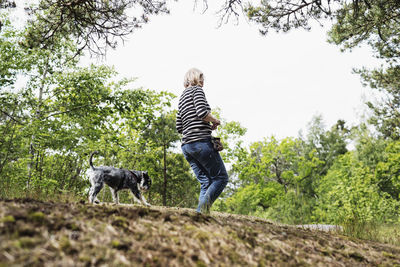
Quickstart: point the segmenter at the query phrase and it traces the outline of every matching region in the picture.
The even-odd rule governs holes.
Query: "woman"
[[[193,68],[186,73],[184,80],[184,90],[179,101],[176,125],[177,131],[182,134],[182,150],[184,155],[194,172],[201,186],[197,212],[203,212],[208,213],[213,203],[221,193],[225,187],[228,181],[228,176],[223,162],[218,151],[215,151],[211,142],[211,131],[217,129],[221,122],[211,114],[211,109],[207,102],[204,92],[202,88],[204,84],[204,75],[200,70]]]

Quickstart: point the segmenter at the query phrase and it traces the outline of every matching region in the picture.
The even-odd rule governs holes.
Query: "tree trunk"
[[[163,154],[164,152],[163,159],[163,166],[164,164],[163,173],[164,178],[163,193],[163,205],[166,206],[167,190],[167,175],[166,156],[166,146],[164,143],[163,148]]]
[[[16,135],[14,135],[16,130],[14,129],[17,128],[13,126],[15,126],[15,122],[11,122],[10,120],[11,125],[12,126],[8,127],[9,124],[7,122],[7,130],[10,128],[12,129],[12,131],[10,135],[10,139],[8,140],[7,149],[5,149],[6,153],[4,156],[5,157],[0,160],[3,162],[0,162],[0,175],[2,172],[4,167],[7,163],[8,159],[8,156],[11,150],[12,142],[13,144],[13,139],[14,139]],[[4,137],[5,136],[7,135],[7,131],[4,135],[3,133]],[[5,141],[1,143],[5,143],[3,144],[7,143]]]
[[[29,190],[32,176],[33,164],[34,166],[35,149],[34,145],[36,136],[35,137],[35,133],[33,133],[31,137],[30,145],[29,149],[30,157],[30,161],[28,164],[28,175],[27,186],[27,190]],[[47,70],[48,72],[47,65],[44,70],[43,77],[43,79],[40,88],[39,86],[38,105],[36,111],[35,118],[31,121],[38,120],[39,120],[41,116],[41,107],[43,100],[43,94],[45,79],[47,75]]]

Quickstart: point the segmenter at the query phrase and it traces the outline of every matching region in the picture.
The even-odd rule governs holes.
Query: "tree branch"
[[[14,121],[22,125],[25,124],[23,123],[17,119],[16,118],[5,111],[0,109],[1,112],[8,117]]]

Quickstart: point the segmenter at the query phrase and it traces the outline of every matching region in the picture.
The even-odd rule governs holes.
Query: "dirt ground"
[[[192,210],[186,209],[155,207],[148,208],[140,206],[91,205],[84,203],[56,203],[42,202],[29,199],[21,200],[0,200],[0,266],[180,266],[400,266],[400,248],[378,243],[350,239],[338,234],[277,224],[257,218],[227,214],[213,213],[209,216],[197,214]]]

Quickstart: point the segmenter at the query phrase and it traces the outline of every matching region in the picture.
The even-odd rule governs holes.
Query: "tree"
[[[224,211],[248,215],[260,212],[260,213],[277,204],[279,196],[284,194],[284,190],[283,187],[276,183],[268,183],[266,184],[262,183],[256,184],[252,183],[238,189],[236,193],[225,200],[225,207]]]
[[[92,53],[101,55],[105,55],[108,48],[114,48],[118,45],[118,41],[124,41],[127,36],[145,24],[149,22],[150,17],[160,14],[169,14],[169,9],[165,0],[62,0],[39,0],[37,4],[32,4],[24,9],[30,17],[28,31],[24,42],[26,46],[31,48],[36,47],[43,49],[51,49],[53,43],[56,43],[58,38],[71,39],[77,41],[77,56],[85,47]],[[239,15],[238,11],[242,9],[241,1],[223,1],[221,8],[218,12],[220,19],[220,23],[228,21],[233,13],[236,17]],[[0,0],[0,9],[21,8],[22,3],[11,0]],[[204,0],[204,12],[208,9],[207,1]],[[196,8],[198,0],[193,0],[194,6]],[[0,30],[3,23],[0,17]]]
[[[300,28],[310,29],[310,21],[316,21],[321,24],[323,19],[330,19],[335,21],[330,33],[331,41],[339,45],[343,45],[345,49],[354,47],[365,41],[380,55],[399,55],[399,47],[395,44],[399,42],[398,31],[399,27],[398,20],[400,3],[395,0],[379,0],[375,1],[363,0],[310,0],[306,1],[302,0],[274,0],[270,1],[262,1],[258,5],[249,4],[246,8],[249,19],[261,25],[260,33],[267,34],[270,29],[286,32],[294,28]]]
[[[393,0],[386,1],[381,0],[377,1],[361,1],[356,10],[352,10],[352,6],[345,6],[336,16],[337,21],[332,28],[330,32],[330,41],[343,47],[343,49],[350,49],[365,42],[374,50],[375,56],[386,61],[385,67],[377,68],[373,70],[368,70],[364,68],[356,71],[356,73],[360,74],[364,85],[368,85],[372,88],[380,91],[381,99],[375,102],[367,102],[368,107],[372,110],[373,114],[370,121],[385,138],[392,138],[398,140],[400,136],[399,124],[400,120],[400,97],[399,92],[400,70],[397,63],[400,56],[400,26],[399,22],[400,12],[400,2]]]
[[[396,140],[400,140],[400,67],[392,65],[386,69],[377,69],[370,71],[363,69],[358,71],[363,79],[364,85],[368,85],[372,88],[378,90],[380,98],[376,101],[368,101],[367,105],[372,112],[372,116],[370,117],[369,122],[376,127],[377,130],[381,133],[384,138],[390,138]]]
[[[351,132],[351,138],[355,145],[355,155],[359,161],[361,161],[364,165],[369,167],[373,171],[375,171],[379,162],[385,161],[384,157],[386,148],[389,142],[383,138],[379,137],[371,131],[365,123],[353,128]]]
[[[173,143],[179,140],[179,134],[175,131],[176,112],[171,112],[166,114],[162,114],[145,130],[144,134],[144,138],[150,140],[149,145],[152,147],[161,147],[163,154],[163,194],[162,192],[163,200],[163,205],[166,206],[167,204],[167,185],[168,181],[167,174],[167,150],[171,147]]]
[[[400,200],[400,149],[400,141],[394,141],[396,142],[391,142],[387,145],[385,150],[383,154],[383,160],[377,164],[376,169],[376,177],[378,182],[378,186],[382,192],[389,194],[392,198],[398,201]]]
[[[332,19],[334,23],[329,33],[329,41],[339,46],[344,50],[348,50],[365,43],[371,47],[376,57],[386,61],[386,68],[378,68],[371,71],[366,69],[355,70],[360,74],[364,84],[380,91],[384,95],[380,101],[367,103],[368,107],[374,112],[370,122],[387,138],[399,139],[400,104],[399,89],[400,72],[397,63],[400,56],[400,25],[399,21],[400,13],[400,2],[395,0],[379,0],[375,1],[363,0],[342,0],[330,1],[312,0],[308,1],[298,0],[289,1],[275,0],[273,1],[263,1],[258,5],[249,5],[246,9],[248,17],[260,25],[262,34],[267,34],[270,29],[285,32],[298,27],[310,29],[310,20],[317,20],[321,25],[323,19]]]
[[[141,132],[155,119],[154,113],[160,111],[169,103],[168,94],[139,89],[131,90],[130,85],[133,80],[129,79],[116,80],[113,68],[102,66],[77,67],[78,57],[74,57],[76,47],[69,40],[57,39],[50,50],[27,47],[20,42],[26,31],[16,31],[6,19],[0,35],[0,53],[3,60],[0,70],[0,79],[5,82],[0,84],[1,119],[0,124],[0,171],[3,193],[14,195],[11,188],[18,188],[22,191],[60,192],[73,189],[76,194],[83,194],[86,185],[81,172],[87,165],[87,155],[94,150],[102,150],[108,163],[116,162],[117,152],[130,146],[134,149],[144,142]],[[21,77],[25,78],[25,83],[17,82]],[[132,140],[136,141],[132,147]]]
[[[385,192],[379,191],[378,182],[374,175],[369,168],[356,159],[353,152],[349,152],[338,158],[326,176],[322,179],[318,188],[318,195],[317,206],[315,213],[318,220],[322,222],[339,224],[348,223],[361,223],[365,222],[378,221],[382,222],[395,219],[399,214],[395,207],[399,204]]]
[[[257,184],[262,183],[275,182],[281,185],[286,193],[291,188],[295,188],[299,193],[303,191],[310,191],[307,188],[308,180],[311,180],[315,177],[312,175],[322,162],[318,159],[315,151],[304,153],[302,141],[298,139],[290,138],[285,138],[278,141],[274,136],[259,142],[252,143],[246,157],[235,164],[234,169],[238,172],[238,176],[244,186],[245,185],[253,183]]]
[[[29,48],[37,47],[43,49],[49,49],[60,38],[71,38],[77,42],[77,55],[85,48],[92,52],[97,53],[104,54],[108,47],[115,48],[119,40],[123,41],[125,37],[144,24],[148,22],[149,16],[161,13],[168,13],[166,6],[166,1],[147,0],[85,0],[81,1],[73,0],[66,1],[54,0],[40,0],[37,5],[33,4],[25,9],[30,17],[28,29],[25,43]],[[1,7],[19,7],[14,2],[6,1]],[[131,9],[141,10],[141,13],[137,15],[132,15]]]
[[[304,139],[303,137],[305,154],[315,151],[318,158],[324,164],[321,164],[317,174],[319,176],[324,176],[332,165],[334,161],[338,156],[347,153],[347,140],[350,134],[350,130],[346,128],[344,120],[338,120],[336,124],[332,126],[330,130],[326,130],[324,125],[322,116],[315,116],[308,125],[307,135]]]

